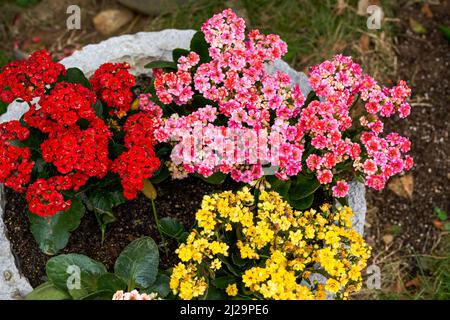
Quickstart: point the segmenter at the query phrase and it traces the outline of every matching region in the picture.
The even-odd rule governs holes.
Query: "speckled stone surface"
[[[102,63],[125,61],[132,65],[132,72],[136,74],[145,72],[144,65],[153,60],[171,60],[171,51],[176,48],[188,48],[195,30],[182,30],[168,29],[158,32],[145,32],[111,38],[100,43],[86,46],[60,62],[67,67],[76,67],[82,69],[89,77]],[[0,219],[0,299],[20,299],[33,289],[25,278],[20,275],[16,267],[13,254],[11,252],[9,242],[6,237],[6,229],[2,219]],[[366,209],[366,204],[364,196],[365,188],[361,183],[351,182],[349,202],[355,213],[354,221],[356,230],[362,234],[363,232]],[[304,95],[308,94],[311,89],[309,85],[305,74],[294,70],[286,63],[280,60],[267,67],[269,73],[280,70],[290,75],[294,83],[298,83]],[[5,114],[0,117],[0,123],[19,118],[28,110],[26,104],[12,103]],[[3,213],[5,202],[3,191],[3,186],[0,185],[0,217],[3,217]]]

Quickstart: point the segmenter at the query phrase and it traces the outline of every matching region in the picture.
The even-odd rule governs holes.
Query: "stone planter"
[[[102,64],[108,62],[120,62],[125,61],[130,63],[134,74],[148,72],[143,66],[153,60],[171,60],[172,50],[176,48],[189,48],[190,40],[196,31],[190,30],[179,30],[170,29],[157,32],[144,32],[133,35],[127,35],[111,38],[98,44],[89,45],[60,62],[67,67],[76,67],[81,69],[89,76]],[[9,299],[19,299],[29,293],[32,289],[26,278],[21,275],[16,266],[14,256],[11,251],[9,242],[6,236],[6,228],[2,220],[5,201],[3,186],[0,186],[0,300]],[[355,213],[354,222],[354,227],[359,233],[363,233],[366,209],[365,189],[363,184],[355,182],[350,183],[349,202]],[[290,75],[294,82],[298,83],[305,97],[310,90],[306,75],[292,69],[283,61],[277,61],[275,64],[267,67],[269,72],[280,70]],[[0,117],[0,123],[11,120],[20,118],[27,109],[26,104],[14,103],[8,107],[8,112]]]

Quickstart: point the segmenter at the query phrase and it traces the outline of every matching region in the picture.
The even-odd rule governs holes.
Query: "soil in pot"
[[[104,243],[101,245],[101,233],[93,213],[87,212],[80,225],[72,234],[66,247],[59,253],[78,253],[86,255],[105,264],[108,269],[112,270],[116,259],[124,248],[131,242],[143,236],[150,236],[159,244],[160,238],[153,216],[151,205],[151,201],[141,194],[137,199],[130,201],[116,208],[115,212],[117,220],[108,226]],[[6,203],[4,219],[12,249],[19,271],[29,280],[33,288],[45,281],[45,266],[50,257],[41,252],[30,230],[27,214],[27,204],[23,196],[10,189],[6,189]],[[200,208],[202,197],[207,194],[223,190],[237,190],[241,185],[228,179],[221,185],[212,185],[195,178],[188,178],[181,180],[167,180],[155,186],[158,194],[156,201],[158,218],[171,217],[178,219],[188,230],[193,224],[195,219],[195,212]],[[165,255],[165,250],[160,250],[162,269],[172,267],[177,260],[175,252],[177,246],[176,241],[168,239],[169,255]]]

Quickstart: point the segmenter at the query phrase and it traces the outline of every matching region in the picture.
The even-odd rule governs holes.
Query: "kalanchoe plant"
[[[310,69],[309,82],[313,89],[306,97],[288,75],[278,71],[270,75],[264,67],[287,53],[287,45],[276,35],[263,35],[257,29],[245,34],[245,22],[229,8],[208,20],[193,38],[190,51],[176,48],[173,52],[173,62],[155,61],[147,66],[153,69],[155,79],[148,93],[141,98],[146,106],[161,105],[164,111],[164,126],[156,132],[156,138],[173,146],[167,164],[173,178],[183,178],[190,174],[198,175],[210,181],[221,183],[228,174],[236,181],[252,183],[263,177],[297,209],[306,209],[313,203],[315,191],[326,190],[344,202],[349,190],[348,180],[343,177],[350,172],[369,186],[378,190],[383,188],[390,177],[412,168],[414,160],[409,156],[410,140],[395,133],[384,133],[382,118],[397,114],[404,119],[410,112],[410,106],[406,101],[411,92],[403,80],[391,89],[380,86],[349,57],[338,55]]]
[[[154,131],[160,120],[151,111],[131,110],[133,95],[131,89],[135,83],[135,77],[128,72],[128,63],[104,64],[94,74],[90,81],[76,68],[65,69],[63,65],[51,61],[49,54],[43,50],[35,53],[27,60],[13,62],[5,66],[0,74],[0,98],[6,105],[15,99],[28,103],[29,109],[19,121],[11,121],[0,124],[0,182],[24,195],[28,203],[31,229],[42,250],[48,254],[54,254],[65,246],[71,232],[78,226],[85,210],[84,205],[95,214],[104,236],[106,225],[115,220],[112,208],[133,198],[144,188],[144,180],[150,178],[161,164],[154,152]]]
[[[275,192],[262,191],[257,199],[248,188],[235,192],[227,191],[203,197],[202,207],[196,212],[197,228],[193,229],[176,251],[181,262],[174,266],[170,281],[170,287],[175,295],[183,299],[203,298],[260,299],[325,299],[328,292],[337,298],[346,299],[350,293],[359,291],[362,281],[361,273],[371,252],[361,235],[351,228],[352,210],[348,207],[340,207],[333,212],[328,204],[320,205],[320,210],[296,211]],[[180,239],[181,231],[179,225],[172,221],[170,230]]]
[[[27,296],[27,300],[71,300],[96,299],[111,300],[114,295],[114,299],[138,297],[134,290],[138,289],[141,293],[140,298],[145,300],[149,297],[155,298],[155,294],[160,298],[164,298],[170,294],[169,283],[169,276],[158,269],[159,261],[159,254],[157,246],[151,238],[144,237],[134,241],[125,248],[116,261],[113,273],[108,272],[105,266],[101,263],[79,254],[66,254],[53,257],[47,262],[46,269],[48,281],[37,287]],[[128,291],[132,294],[122,295],[123,291]]]

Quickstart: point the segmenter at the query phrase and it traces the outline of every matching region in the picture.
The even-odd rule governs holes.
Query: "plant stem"
[[[167,256],[168,254],[168,248],[167,248],[165,239],[162,232],[160,228],[159,222],[157,214],[156,207],[154,199],[151,199],[152,207],[152,209],[154,217],[156,224],[161,240],[164,247],[164,249]]]

